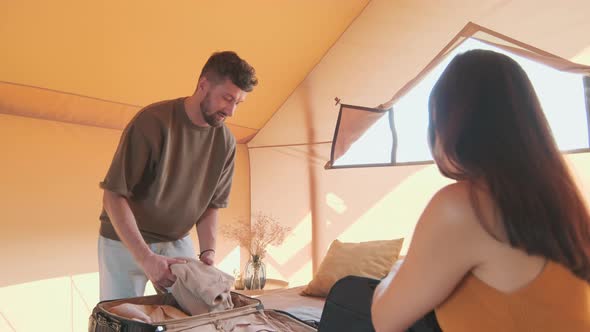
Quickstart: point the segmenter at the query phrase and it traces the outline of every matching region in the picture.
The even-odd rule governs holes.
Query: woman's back
[[[502,221],[499,217],[497,208],[493,202],[487,189],[483,184],[473,185],[466,182],[460,182],[455,185],[460,187],[464,193],[455,199],[470,199],[462,205],[472,210],[470,214],[473,218],[472,222],[481,226],[484,236],[480,237],[480,263],[470,272],[475,276],[490,286],[503,292],[511,292],[523,287],[536,278],[541,272],[546,262],[544,257],[527,255],[524,251],[511,246]]]
[[[502,222],[497,217],[496,209],[485,189],[473,189],[468,183],[457,183],[463,190],[470,192],[470,197],[476,198],[478,213],[473,213],[475,223],[479,223],[487,236],[480,237],[480,264],[467,274],[450,296],[436,309],[437,320],[444,331],[549,331],[590,331],[590,284],[576,276],[564,266],[539,256],[529,256],[524,251],[510,246]],[[459,199],[465,199],[466,195],[460,195]]]
[[[435,310],[438,322],[443,331],[459,332],[476,331],[482,332],[501,331],[505,332],[538,331],[590,331],[590,285],[583,280],[578,278],[566,268],[556,262],[548,261],[541,273],[531,282],[519,289],[511,292],[502,292],[484,282],[472,274],[467,275],[448,299]]]

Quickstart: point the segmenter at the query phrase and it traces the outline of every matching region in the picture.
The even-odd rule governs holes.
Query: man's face
[[[227,117],[231,117],[234,113],[237,105],[245,100],[248,93],[238,88],[231,80],[227,79],[224,82],[216,85],[208,82],[206,94],[200,104],[200,107],[203,117],[208,124],[213,127],[220,127]]]

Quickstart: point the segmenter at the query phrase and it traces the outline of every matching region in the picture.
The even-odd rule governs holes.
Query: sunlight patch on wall
[[[227,254],[220,262],[216,263],[216,267],[221,270],[233,276],[234,274],[234,270],[240,271],[244,268],[240,264],[240,246],[236,246],[227,253]]]
[[[73,308],[71,280],[69,277],[56,278],[31,282],[0,288],[0,310],[16,331],[22,332],[47,330],[48,327],[55,331],[71,331],[73,323],[72,315],[75,311],[77,315],[86,310],[84,306],[81,308]],[[88,320],[87,320],[89,313],[85,314],[86,319],[83,326],[74,326],[74,331],[82,331],[87,330]]]
[[[287,280],[289,280],[289,287],[296,287],[298,286],[305,285],[311,281],[312,273],[312,264],[311,259],[306,263],[298,270],[290,276]]]
[[[405,237],[401,253],[406,254],[414,228],[423,210],[436,191],[452,181],[441,176],[438,171],[437,167],[433,165],[425,168],[409,176],[394,189],[378,201],[337,237],[340,240],[346,242],[358,242],[376,240],[384,240]]]
[[[331,192],[330,192],[326,194],[326,204],[336,212],[339,214],[343,214],[347,209],[347,207],[343,199]]]
[[[300,269],[289,275],[286,275],[280,272],[275,265],[268,262],[266,264],[266,272],[267,278],[277,279],[286,281],[290,282],[288,287],[295,287],[307,284],[311,279],[312,275],[312,267],[311,260],[308,260]]]
[[[268,246],[268,254],[279,264],[284,265],[286,264],[295,257],[297,257],[301,250],[310,243],[311,240],[310,235],[312,231],[312,225],[311,212],[309,212],[292,230],[283,243],[283,244],[277,247],[273,246]]]
[[[73,287],[71,297],[71,321],[72,327],[76,327],[76,331],[83,327],[87,327],[88,323],[89,317],[93,308],[97,304],[98,300],[88,303],[80,294],[76,294],[77,290]],[[44,325],[46,326],[46,331],[48,325]],[[76,285],[73,282],[72,285]]]
[[[4,314],[0,311],[0,331],[7,331],[16,332],[15,328],[14,327],[10,325],[9,321],[5,318]]]
[[[88,310],[88,315],[99,300],[99,276],[97,271],[93,273],[82,274],[76,275],[71,277],[74,292],[79,296],[82,303]]]
[[[276,268],[273,264],[266,260],[264,260],[266,268],[266,274],[267,278],[270,278],[284,280],[288,280],[289,278],[280,272],[280,270]]]
[[[586,65],[590,65],[590,46],[586,47],[586,48],[571,59],[572,62],[579,63]]]

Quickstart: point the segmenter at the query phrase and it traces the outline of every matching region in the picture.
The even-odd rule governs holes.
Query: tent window
[[[590,147],[590,78],[581,74],[563,72],[477,40],[469,38],[451,52],[411,90],[394,104],[390,123],[395,125],[391,130],[385,125],[387,116],[376,122],[337,159],[333,159],[332,167],[377,166],[382,165],[423,163],[432,161],[427,138],[428,116],[428,99],[432,88],[450,61],[458,54],[473,49],[484,49],[506,54],[518,62],[527,73],[536,91],[559,148],[563,151],[587,151]],[[386,156],[393,156],[390,161],[386,161]]]
[[[335,161],[333,165],[334,167],[354,165],[390,165],[396,162],[397,139],[395,128],[393,113],[391,109],[385,110],[380,110],[348,105],[341,105],[336,132],[340,137],[335,136],[333,142],[339,142],[333,145],[331,159]],[[360,133],[360,137],[355,137],[356,133]],[[363,128],[366,124],[369,128]]]

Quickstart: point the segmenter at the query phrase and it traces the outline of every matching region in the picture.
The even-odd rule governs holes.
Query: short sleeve
[[[235,158],[236,152],[236,148],[235,143],[225,163],[220,179],[218,183],[211,201],[208,207],[217,208],[224,208],[228,206],[229,196],[231,189],[234,171]]]
[[[138,127],[137,124],[131,123],[124,131],[116,151],[109,169],[104,180],[100,184],[100,188],[117,193],[128,198],[134,196],[141,187],[146,184],[152,152],[148,140]]]

